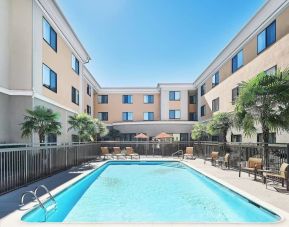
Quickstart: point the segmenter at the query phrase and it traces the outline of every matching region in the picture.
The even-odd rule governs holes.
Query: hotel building
[[[62,143],[74,141],[75,132],[68,130],[69,126],[67,122],[69,116],[78,113],[85,112],[104,121],[108,126],[118,130],[122,133],[123,139],[130,139],[137,133],[143,132],[152,137],[163,131],[174,134],[175,138],[179,140],[188,140],[194,124],[199,121],[208,121],[214,113],[223,112],[230,112],[234,110],[234,102],[238,94],[238,84],[251,78],[263,71],[270,73],[278,68],[283,69],[289,66],[289,0],[268,0],[264,5],[223,50],[196,80],[191,83],[161,83],[154,87],[123,87],[113,88],[101,87],[86,66],[91,58],[54,0],[1,0],[0,5],[0,25],[2,32],[0,39],[1,60],[0,65],[0,100],[1,104],[0,115],[0,143],[38,142],[37,136],[33,136],[32,140],[28,138],[21,138],[20,124],[23,120],[26,109],[31,109],[39,105],[45,106],[59,113],[63,134],[59,136],[49,135],[46,141]],[[243,136],[241,132],[233,129],[228,135],[228,141],[256,142],[261,140],[260,133],[248,138]],[[289,142],[288,132],[271,132],[271,142]]]

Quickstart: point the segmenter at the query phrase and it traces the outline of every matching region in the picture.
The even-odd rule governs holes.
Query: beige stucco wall
[[[0,86],[9,89],[31,90],[32,86],[32,15],[32,0],[0,0],[0,26],[1,30],[0,43],[0,48],[1,52],[0,59]]]
[[[126,95],[133,95],[133,104],[122,104],[122,95],[124,95],[125,94],[108,94],[108,104],[98,104],[97,95],[95,95],[94,107],[95,115],[97,118],[97,113],[100,112],[108,112],[108,123],[117,122],[123,121],[122,120],[122,112],[133,112],[133,121],[143,121],[144,115],[143,117],[144,112],[154,112],[154,120],[160,120],[160,95],[158,94],[153,94],[154,96],[154,103],[152,104],[144,104],[144,95],[150,95],[150,93],[141,94],[137,93],[127,93]]]

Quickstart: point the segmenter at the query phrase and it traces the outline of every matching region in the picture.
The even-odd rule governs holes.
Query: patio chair
[[[101,155],[99,156],[103,156],[103,157],[105,161],[106,157],[111,157],[112,159],[112,155],[113,154],[109,153],[109,151],[108,147],[101,147]]]
[[[137,153],[135,153],[132,147],[126,147],[126,153],[127,151],[126,155],[131,157],[131,159],[134,157],[138,157],[140,160],[140,155]]]
[[[289,164],[285,163],[283,163],[280,168],[279,172],[277,173],[272,173],[274,172],[269,173],[265,173],[265,175],[264,180],[266,184],[266,189],[267,187],[268,179],[272,179],[274,183],[276,179],[278,181],[280,180],[282,184],[282,187],[284,187],[284,183],[286,180],[287,184],[287,190],[289,190],[288,179]]]
[[[242,167],[240,162],[239,173],[239,177],[241,177],[241,173],[243,170],[248,172],[249,177],[250,175],[250,173],[254,173],[254,180],[258,179],[257,178],[257,174],[258,170],[262,170],[263,168],[263,162],[261,158],[257,158],[251,157],[248,160],[247,165],[246,167]]]
[[[217,161],[219,158],[219,152],[213,151],[212,150],[210,157],[206,158],[205,157],[204,163],[205,165],[206,161],[211,161],[212,166],[213,165],[216,165]]]
[[[124,157],[125,159],[125,154],[122,154],[121,151],[120,147],[113,147],[113,154],[112,155],[116,157],[118,160],[119,158],[120,157]]]
[[[190,157],[192,158],[190,159],[194,159],[193,152],[193,147],[186,147],[185,153],[183,155],[183,159]]]

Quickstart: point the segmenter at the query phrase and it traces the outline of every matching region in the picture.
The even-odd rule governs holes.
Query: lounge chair
[[[219,152],[213,151],[212,150],[210,157],[204,159],[204,163],[205,165],[206,161],[211,161],[211,163],[212,165],[216,165],[216,163],[219,158]]]
[[[191,157],[191,159],[195,158],[193,156],[193,147],[186,147],[185,154],[183,154],[183,159],[190,157]]]
[[[127,151],[126,155],[131,157],[131,159],[134,157],[138,157],[140,160],[140,155],[137,153],[135,153],[132,147],[126,147],[126,153]]]
[[[107,156],[108,157],[112,158],[112,155],[113,154],[109,153],[109,151],[108,147],[101,147],[101,157],[102,155],[105,160]]]
[[[250,157],[248,160],[247,165],[246,167],[242,167],[240,163],[239,173],[239,177],[241,177],[241,171],[245,170],[246,172],[247,170],[249,177],[250,175],[250,173],[254,173],[254,180],[258,179],[257,178],[257,174],[258,170],[262,170],[263,166],[263,163],[261,158],[256,158]]]
[[[121,151],[120,147],[113,147],[113,154],[112,155],[116,157],[118,160],[119,158],[120,157],[124,157],[125,159],[125,154],[122,154]]]
[[[275,180],[280,180],[282,184],[282,187],[284,187],[284,182],[287,181],[287,190],[289,190],[288,179],[289,164],[285,163],[283,163],[280,168],[279,172],[277,173],[265,173],[264,181],[266,182],[266,187],[267,189],[267,185],[268,179],[272,179],[274,183]]]

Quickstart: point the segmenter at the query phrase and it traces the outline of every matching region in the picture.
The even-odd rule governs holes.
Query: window
[[[133,119],[133,112],[124,112],[122,113],[123,121],[132,121]]]
[[[169,119],[180,119],[181,118],[181,114],[180,110],[169,110]]]
[[[206,106],[204,105],[202,106],[201,107],[201,117],[205,116],[206,114]]]
[[[189,103],[192,104],[196,104],[197,103],[197,99],[196,95],[191,95],[189,98]]]
[[[215,98],[217,99],[212,100],[212,112],[216,112],[219,111],[219,98]]]
[[[189,121],[197,121],[197,113],[195,112],[190,112],[189,115]]]
[[[231,135],[231,142],[242,142],[242,135],[240,134],[234,134],[236,135],[232,134]]]
[[[275,144],[276,142],[276,134],[275,132],[273,133],[269,133],[269,144]],[[258,133],[257,136],[257,142],[259,143],[263,143],[263,135],[262,133]]]
[[[180,99],[180,91],[169,91],[169,100],[172,101],[179,101]]]
[[[239,96],[239,86],[238,86],[233,89],[232,90],[232,104],[234,105],[238,96]]]
[[[102,121],[108,121],[108,112],[98,112],[98,119]]]
[[[218,135],[213,135],[211,138],[211,140],[215,142],[219,142],[220,139]]]
[[[219,83],[219,72],[217,72],[213,75],[212,80],[212,87],[214,87],[218,85]]]
[[[201,87],[201,96],[203,96],[205,94],[206,90],[206,85],[204,83]]]
[[[42,74],[43,86],[47,88],[56,93],[57,93],[57,74],[47,66],[44,63],[42,69]]]
[[[144,103],[147,104],[153,104],[154,102],[154,95],[144,95]]]
[[[72,53],[72,59],[71,64],[73,65],[71,65],[73,70],[79,75],[79,61]]]
[[[88,115],[91,115],[91,106],[87,105],[86,111]]]
[[[91,96],[91,87],[88,83],[87,86],[87,95]]]
[[[154,112],[144,112],[144,120],[149,121],[153,121],[154,119]]]
[[[57,34],[54,30],[46,20],[46,19],[43,18],[43,39],[47,42],[49,46],[57,52]]]
[[[275,74],[277,70],[277,66],[274,66],[269,69],[265,71],[264,71],[266,75],[270,75]]]
[[[47,136],[47,143],[49,143],[49,145],[56,145],[57,143],[57,135],[53,133],[49,133]]]
[[[275,42],[276,40],[276,21],[275,21],[272,23],[265,29],[260,33],[258,34],[257,41],[257,51],[258,55],[260,53]]]
[[[243,66],[243,50],[240,51],[240,52],[235,55],[232,59],[232,73],[236,72],[239,68]]]
[[[124,104],[132,104],[133,103],[133,99],[132,95],[123,95],[123,101],[122,99],[123,103]]]
[[[108,95],[98,95],[98,103],[101,104],[107,104],[108,102]]]
[[[72,87],[72,102],[78,105],[79,105],[79,92],[76,88]]]

